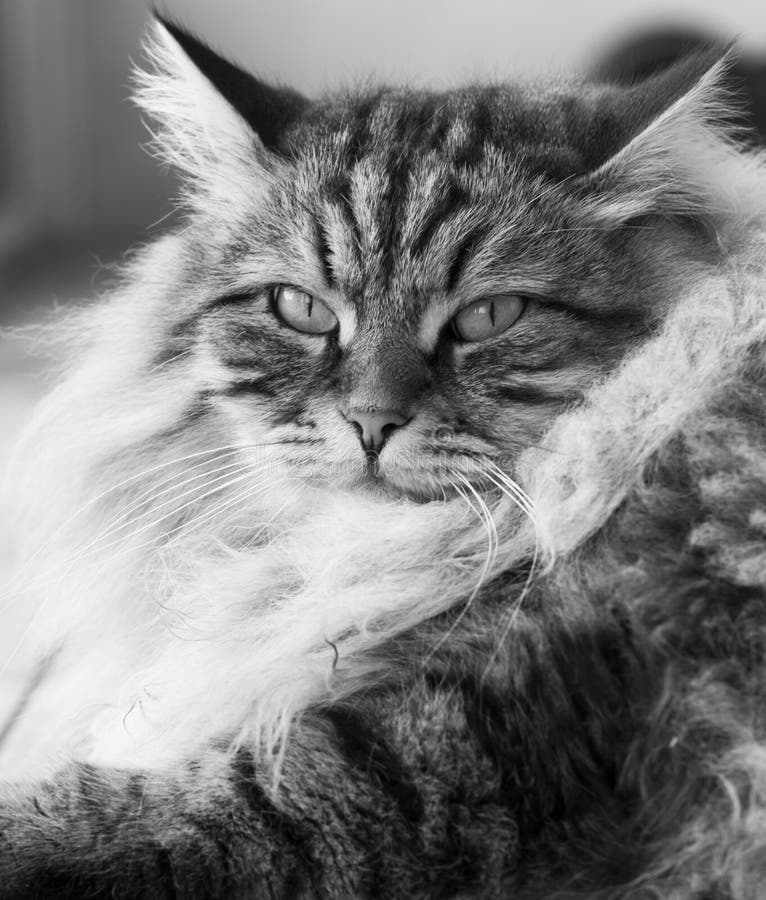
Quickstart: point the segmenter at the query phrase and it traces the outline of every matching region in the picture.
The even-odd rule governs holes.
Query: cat
[[[313,99],[262,83],[172,22],[157,17],[137,90],[159,156],[182,174],[182,222],[136,254],[108,297],[53,319],[45,332],[73,360],[20,444],[27,546],[13,597],[35,610],[33,629],[46,666],[3,747],[5,787],[0,788],[0,893],[1,897],[646,898],[759,898],[766,883],[766,733],[763,710],[766,633],[766,291],[766,160],[738,136],[724,53],[702,50],[634,85],[578,80],[470,87],[439,93],[381,86]]]

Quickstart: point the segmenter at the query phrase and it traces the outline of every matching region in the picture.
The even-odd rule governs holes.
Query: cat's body
[[[66,334],[83,343],[78,364],[43,406],[24,446],[31,478],[29,580],[18,595],[38,604],[37,631],[52,655],[46,678],[4,747],[6,766],[23,758],[32,786],[4,788],[0,808],[0,897],[577,897],[758,898],[766,881],[766,735],[763,719],[766,557],[766,290],[766,162],[732,144],[718,121],[725,109],[718,67],[698,56],[633,89],[583,84],[473,89],[441,95],[384,90],[312,103],[251,81],[183,33],[157,26],[157,73],[142,80],[141,100],[160,123],[162,152],[187,173],[187,223],[140,254],[109,302],[66,320]]]

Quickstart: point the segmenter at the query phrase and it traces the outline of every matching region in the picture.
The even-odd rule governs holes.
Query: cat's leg
[[[591,683],[601,702],[590,709],[585,693],[572,704],[572,685],[586,686],[571,664],[568,692],[556,688],[553,669],[533,693],[502,691],[469,676],[424,678],[404,692],[382,690],[341,706],[305,715],[291,730],[276,785],[272,768],[259,762],[250,750],[211,749],[165,772],[129,772],[73,763],[48,782],[29,789],[0,790],[0,899],[7,900],[86,898],[315,898],[409,898],[464,897],[540,900],[551,897],[624,899],[631,883],[675,900],[730,896],[707,891],[716,878],[722,884],[751,877],[738,869],[714,871],[705,859],[685,857],[683,834],[695,834],[700,847],[710,846],[712,830],[702,842],[703,819],[688,821],[667,800],[661,810],[626,781],[627,757],[638,774],[657,751],[652,736],[625,738],[638,733],[628,693],[607,704],[608,680]],[[686,786],[682,768],[670,776],[673,788],[694,798],[700,785],[690,759]],[[593,658],[580,653],[581,665],[592,665]]]
[[[114,771],[73,763],[48,783],[23,792],[5,788],[0,806],[0,898],[164,897],[409,898],[458,895],[470,889],[482,897],[506,897],[508,880],[518,870],[519,838],[513,786],[502,786],[497,760],[490,759],[467,719],[463,697],[443,688],[396,699],[376,698],[365,711],[336,709],[304,720],[293,729],[275,789],[272,772],[258,765],[250,751],[227,752],[212,750],[193,763],[162,773]]]
[[[173,777],[97,769],[73,763],[49,783],[24,792],[6,790],[0,810],[0,898],[83,898],[87,897],[156,898],[311,896],[311,873],[303,854],[301,835],[267,799],[254,780],[239,785],[223,765],[207,766],[207,771]]]

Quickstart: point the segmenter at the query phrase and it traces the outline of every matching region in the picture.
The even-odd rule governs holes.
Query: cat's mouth
[[[360,466],[353,485],[354,489],[387,499],[406,499],[419,503],[426,503],[437,500],[443,500],[454,493],[454,484],[438,466],[424,470],[401,467],[381,459],[378,453],[371,451],[366,454],[364,465]]]
[[[287,474],[297,475],[310,483],[360,492],[386,500],[405,499],[420,503],[442,500],[473,490],[484,492],[496,489],[503,472],[485,455],[472,452],[447,454],[441,452],[393,453],[384,449],[384,453],[369,451],[364,454],[325,459],[301,452],[280,461],[287,464]],[[498,474],[492,477],[493,470]]]
[[[378,453],[374,451],[368,451],[363,459],[350,466],[343,466],[336,474],[341,484],[348,488],[383,499],[398,499],[405,498],[422,503],[444,496],[442,491],[424,490],[424,485],[418,486],[413,479],[404,477],[397,467],[382,462]]]
[[[399,496],[407,496],[408,492],[402,490],[391,477],[393,473],[384,469],[381,464],[380,455],[375,451],[367,451],[365,461],[360,471],[355,487],[361,490],[371,492],[377,495],[382,494],[388,496],[394,495]]]

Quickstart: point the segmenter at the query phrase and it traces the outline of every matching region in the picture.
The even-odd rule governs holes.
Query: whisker
[[[104,490],[78,508],[54,530],[52,534],[24,561],[25,565],[33,561],[51,545],[60,535],[64,529],[89,509],[121,488],[141,479],[152,473],[187,460],[220,453],[225,451],[233,453],[258,445],[231,444],[207,450],[199,451],[157,464],[132,475]]]
[[[255,469],[233,479],[227,474],[183,493],[177,500],[215,484],[211,489],[197,495],[179,507],[175,507],[160,517],[143,525],[138,529],[121,536],[104,544],[98,544],[104,537],[113,536],[158,511],[150,510],[133,520],[107,532],[103,532],[66,559],[52,571],[47,572],[44,578],[31,578],[24,584],[14,586],[10,591],[5,591],[0,600],[10,601],[21,592],[43,587],[67,575],[76,564],[123,542],[127,542],[155,526],[170,516],[178,514],[214,493],[225,490],[230,486],[248,478],[253,477],[266,468],[265,463],[261,469]],[[138,547],[129,547],[128,552],[152,544],[153,540]],[[160,509],[171,504],[161,504]]]
[[[157,364],[148,370],[148,374],[153,374],[165,367],[177,361],[178,360],[194,353],[196,348],[188,348]]]
[[[200,524],[211,517],[217,515],[232,507],[245,502],[265,490],[267,486],[261,485],[254,485],[240,492],[234,497],[224,502],[217,504],[211,509],[197,517],[189,523],[185,523],[180,533],[184,538],[188,533],[190,524],[192,532]],[[271,523],[282,513],[300,487],[296,484],[287,493],[284,503],[264,522],[260,523],[260,526],[245,546],[252,546]],[[192,628],[194,623],[191,616],[183,611],[163,604],[157,599],[156,604],[162,611],[176,616],[182,620],[184,626]],[[183,637],[174,631],[168,622],[164,622],[167,628],[177,637],[182,640],[195,640],[197,638]],[[209,633],[204,635],[204,639],[210,639],[216,636]],[[171,545],[173,541],[168,541],[167,548]]]
[[[23,568],[7,582],[0,597],[0,610],[18,594],[43,585],[54,576],[65,572],[72,557],[62,563],[53,573],[49,572],[43,581],[36,577],[29,578],[28,571],[30,564],[54,542],[64,529],[97,503],[107,498],[119,489],[127,486],[153,473],[192,459],[208,457],[190,468],[202,467],[248,450],[256,450],[263,447],[282,445],[282,441],[259,442],[224,445],[188,454],[156,464],[130,476],[102,491],[82,505],[54,530],[23,563]],[[80,552],[93,546],[109,533],[113,531],[111,527],[115,522],[114,516],[98,536],[79,549]],[[176,473],[167,479],[162,480],[139,496],[151,495],[155,488],[169,483],[183,473]],[[261,467],[253,467],[252,471],[259,471]],[[80,559],[79,555],[73,559]]]
[[[46,597],[38,606],[30,621],[24,629],[15,646],[0,668],[0,674],[3,674],[17,655],[24,641],[40,617],[51,597]],[[31,585],[37,587],[44,586],[46,582],[66,575],[73,565],[110,547],[122,543],[122,538],[68,560],[64,571],[49,573],[48,578],[40,583]],[[131,544],[101,561],[93,575],[95,578],[116,560],[125,555],[154,545],[158,538],[154,537],[136,546]],[[257,473],[249,472],[231,479],[229,483],[212,489],[182,506],[179,511],[192,505],[205,497],[252,477]],[[130,540],[164,520],[167,516],[162,517],[142,527],[128,536],[125,540]],[[190,523],[183,523],[160,536],[166,539],[186,527]],[[261,484],[256,486],[264,490],[269,486]]]
[[[227,473],[189,490],[160,505],[157,509],[150,509],[140,515],[117,526],[103,531],[85,545],[79,548],[77,552],[66,560],[64,572],[68,572],[74,564],[123,542],[127,542],[162,522],[170,517],[178,514],[213,493],[225,489],[231,474]],[[168,511],[133,531],[128,530],[142,521],[167,507],[171,507]],[[175,506],[175,502],[189,496],[193,497],[181,506]],[[217,485],[197,496],[192,496],[201,489],[208,488]],[[113,538],[105,544],[101,543],[105,538]],[[124,530],[128,533],[120,535]]]
[[[488,660],[481,680],[485,681],[499,652],[513,628],[536,575],[540,549],[539,532],[533,504],[526,491],[514,480],[493,463],[489,462],[490,470],[489,476],[501,490],[505,492],[527,514],[534,529],[535,543],[529,570],[520,594],[515,598],[509,611],[501,617],[501,631],[494,648]]]
[[[474,496],[478,505],[478,510],[459,486],[450,479],[451,486],[481,520],[485,527],[487,534],[487,552],[481,572],[475,586],[464,603],[458,615],[447,630],[429,651],[423,662],[427,663],[430,659],[451,636],[469,610],[484,583],[495,561],[498,547],[498,536],[495,522],[491,512],[482,498],[468,479],[458,471],[453,472]]]
[[[116,530],[114,526],[122,520],[123,524],[119,528],[135,523],[138,519],[126,519],[129,513],[141,507],[148,498],[158,498],[173,492],[177,489],[210,476],[241,467],[241,462],[237,460],[223,465],[211,470],[206,470],[198,474],[174,484],[172,478],[159,484],[169,484],[169,486],[159,491],[154,486],[141,494],[130,505],[123,509],[107,523],[105,530],[101,535],[101,538]],[[188,491],[174,497],[170,500],[153,508],[150,512],[156,512],[168,505],[174,500],[182,498],[195,490],[193,488]],[[178,477],[186,473],[179,473]]]
[[[224,490],[242,481],[253,477],[256,472],[250,471],[234,477],[228,473],[220,476],[199,487],[210,488],[195,496],[179,507],[175,507],[168,512],[143,525],[138,529],[127,534],[102,546],[95,547],[95,552],[100,552],[124,540],[128,541],[151,529],[173,515],[177,515],[209,496]],[[156,513],[156,510],[151,510],[111,532],[112,535],[126,527],[136,524],[146,517]],[[196,487],[174,499],[178,500],[193,494],[201,488]],[[86,553],[75,558],[75,562],[90,554]],[[94,544],[90,544],[85,550],[90,550]],[[161,509],[170,503],[165,503],[158,508]],[[138,549],[147,545],[139,545]],[[173,528],[171,533],[177,529]]]
[[[243,499],[247,499],[252,496],[256,496],[266,490],[271,485],[257,482],[250,488],[232,497],[215,504],[210,508],[202,511],[187,522],[182,523],[177,529],[173,529],[168,535],[179,531],[185,534],[195,529],[200,525],[223,512],[235,506]]]
[[[233,454],[239,454],[242,450],[257,449],[268,446],[275,446],[288,443],[284,441],[275,441],[273,442],[262,442],[245,445],[194,465],[183,472],[174,474],[167,478],[151,486],[134,500],[130,506],[121,511],[107,524],[107,528],[116,521],[124,517],[125,513],[140,506],[143,499],[150,497],[155,498],[170,493],[177,488],[193,482],[210,475],[233,468],[246,466],[246,464],[239,460],[225,464],[217,468],[208,470],[173,485],[174,479],[185,476],[189,471],[218,462]],[[260,471],[269,463],[263,462],[257,467],[251,466],[249,471]],[[157,490],[164,485],[170,485],[162,490]],[[191,491],[183,494],[179,497],[187,496]]]
[[[491,460],[486,460],[488,470],[487,474],[490,479],[498,487],[517,504],[534,523],[536,520],[536,514],[531,499],[525,490],[512,478],[504,472]]]
[[[456,473],[457,476],[464,485],[474,496],[479,507],[481,517],[487,529],[488,545],[488,554],[479,581],[482,583],[493,561],[497,550],[498,540],[496,525],[493,517],[485,502],[468,479],[461,473]]]

